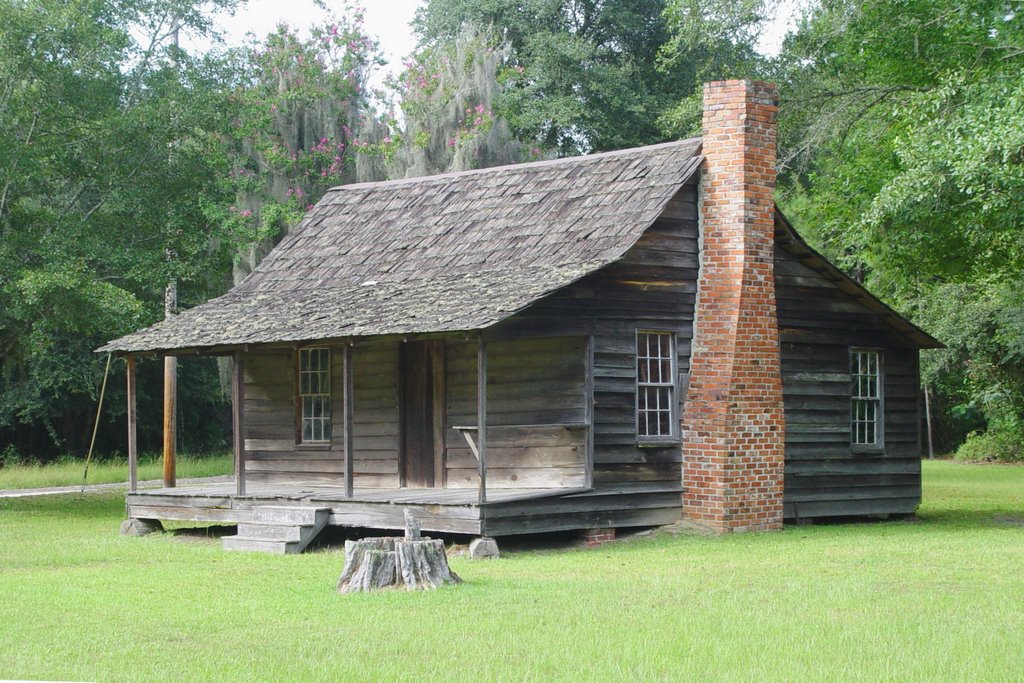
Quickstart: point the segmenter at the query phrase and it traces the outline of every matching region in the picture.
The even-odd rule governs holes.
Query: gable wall
[[[776,248],[775,259],[786,424],[784,509],[786,518],[913,512],[920,499],[920,455],[918,405],[918,352],[883,323],[878,314],[869,310],[782,249]],[[850,445],[850,398],[849,347],[879,348],[883,353],[884,449],[877,453],[854,452]]]

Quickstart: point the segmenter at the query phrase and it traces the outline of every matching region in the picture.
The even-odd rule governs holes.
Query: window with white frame
[[[850,355],[851,403],[851,445],[863,447],[877,447],[882,445],[882,391],[881,352],[874,350],[851,349]]]
[[[299,350],[298,377],[299,400],[301,412],[301,442],[306,443],[326,442],[330,440],[331,432],[330,401],[330,354],[328,348],[317,347]]]
[[[674,334],[669,332],[639,331],[636,338],[637,376],[637,388],[636,417],[638,438],[643,441],[668,440],[676,435],[676,374]]]

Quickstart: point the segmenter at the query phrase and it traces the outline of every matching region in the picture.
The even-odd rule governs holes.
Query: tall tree
[[[801,227],[827,251],[895,304],[946,331],[951,349],[929,356],[925,375],[948,390],[946,401],[961,416],[976,408],[989,417],[990,425],[1013,429],[1024,437],[1024,413],[1008,390],[1024,372],[1016,350],[1021,344],[1013,297],[1019,292],[1024,253],[1024,210],[1016,199],[1024,190],[1024,27],[1018,3],[1001,0],[825,0],[813,4],[797,31],[785,44],[779,71],[786,77],[783,126],[784,202]],[[988,335],[989,344],[974,344],[965,329]],[[950,326],[960,315],[971,320]],[[975,326],[984,320],[985,333]]]
[[[202,298],[215,282],[218,260],[210,248],[221,235],[205,209],[224,198],[217,178],[226,168],[226,157],[217,137],[227,128],[218,93],[224,75],[214,62],[179,56],[179,68],[170,68],[166,39],[172,15],[190,30],[205,31],[209,25],[200,3],[129,0],[114,2],[94,0],[20,2],[9,0],[0,3],[0,387],[0,429],[11,443],[36,453],[79,450],[102,367],[91,353],[103,340],[161,315],[164,283],[173,279],[189,283],[193,297]],[[173,262],[164,258],[167,248],[178,254]],[[144,44],[135,40],[132,28],[146,37]]]
[[[769,61],[759,54],[756,47],[766,22],[778,5],[778,0],[669,0],[663,12],[670,38],[658,50],[658,70],[674,83],[673,90],[679,98],[659,116],[659,126],[672,137],[699,136],[702,114],[702,83],[714,80],[763,77],[770,73]]]
[[[414,24],[426,44],[453,39],[465,25],[495,27],[512,46],[506,90],[499,104],[517,138],[567,154],[627,147],[663,138],[657,123],[659,113],[678,98],[671,81],[655,68],[658,51],[668,38],[661,0],[432,0],[420,10]]]
[[[404,71],[388,83],[389,97],[385,114],[378,117],[376,129],[365,128],[362,149],[367,157],[376,161],[378,175],[393,178],[410,177],[508,164],[541,155],[538,148],[529,149],[515,139],[505,119],[495,113],[494,108],[505,89],[502,76],[508,72],[509,44],[500,40],[493,32],[466,26],[453,39],[419,48],[406,62]]]
[[[759,74],[763,65],[754,48],[760,30],[776,0],[485,0],[430,0],[418,13],[415,26],[426,44],[453,39],[463,26],[494,27],[510,44],[509,70],[503,76],[506,89],[497,101],[497,110],[507,118],[514,134],[521,140],[554,150],[561,155],[624,148],[692,134],[699,109],[700,84],[705,80]]]
[[[370,180],[357,155],[361,131],[369,115],[367,80],[371,69],[381,61],[376,42],[364,32],[362,12],[344,5],[344,14],[312,27],[307,38],[283,23],[269,35],[234,53],[238,83],[229,96],[234,112],[230,140],[231,169],[226,178],[236,195],[236,202],[221,208],[221,218],[240,238],[241,249],[235,261],[234,279],[237,283],[331,186],[362,179]]]

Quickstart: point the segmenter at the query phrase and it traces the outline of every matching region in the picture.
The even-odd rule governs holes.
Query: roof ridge
[[[580,164],[620,156],[690,145],[701,142],[702,138],[696,137],[655,144],[568,157],[564,157],[475,169],[389,180],[346,184],[332,187],[328,190],[327,195],[342,190],[355,190],[404,185],[413,183],[448,179],[466,176],[514,170],[525,170],[550,166]]]

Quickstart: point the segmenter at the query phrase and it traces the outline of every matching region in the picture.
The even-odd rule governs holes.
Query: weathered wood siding
[[[784,513],[787,518],[797,518],[913,512],[921,498],[918,401],[918,351],[851,296],[780,248],[776,248],[775,262],[786,422],[786,451]],[[850,400],[849,347],[875,348],[882,352],[884,427],[884,448],[874,452],[857,451],[850,446]]]
[[[488,510],[485,531],[497,534],[601,526],[630,526],[667,523],[678,518],[681,505],[681,449],[678,443],[655,447],[638,445],[636,422],[636,334],[638,330],[672,331],[676,334],[680,407],[684,396],[688,376],[698,265],[697,189],[695,181],[685,185],[654,224],[622,259],[537,303],[493,330],[495,335],[526,336],[565,334],[593,335],[594,455],[593,493],[556,500],[545,500]]]
[[[339,454],[324,450],[297,452],[295,441],[296,425],[294,383],[294,351],[287,350],[253,351],[245,355],[244,374],[245,389],[244,418],[247,481],[255,483],[291,483],[297,481],[305,481],[321,483],[342,482],[343,464]]]
[[[256,483],[308,483],[344,485],[344,467],[342,369],[341,349],[331,348],[332,438],[328,444],[301,445],[296,443],[295,367],[294,350],[253,351],[245,355],[245,435],[247,480]],[[356,346],[352,352],[354,402],[354,419],[353,484],[358,487],[389,487],[398,485],[398,343],[394,342]]]
[[[577,336],[498,341],[488,345],[488,374],[487,393],[488,427],[486,456],[488,488],[582,487],[585,479],[585,338]],[[456,426],[475,426],[477,422],[477,344],[473,342],[449,342],[446,351],[446,483],[451,488],[478,487],[478,462]]]
[[[355,487],[386,488],[399,486],[399,464],[398,460],[400,420],[399,413],[399,341],[360,344],[352,349],[353,388],[353,483]],[[342,449],[343,426],[341,422],[341,390],[336,390],[331,396],[335,402],[333,427],[335,447]],[[331,367],[336,379],[335,386],[340,389],[340,362]]]

